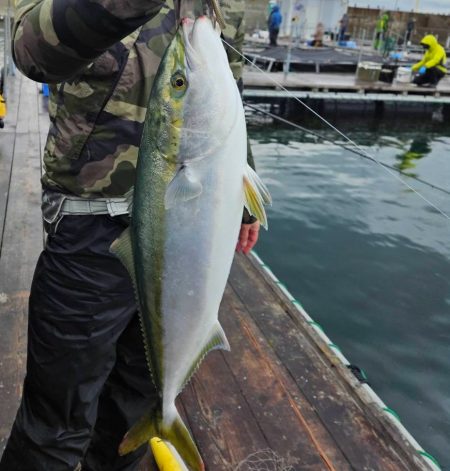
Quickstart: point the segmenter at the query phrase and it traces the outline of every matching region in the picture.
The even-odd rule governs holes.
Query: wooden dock
[[[382,106],[386,103],[414,105],[444,106],[444,110],[448,116],[450,101],[450,76],[444,77],[436,87],[418,87],[413,84],[394,81],[390,83],[379,81],[374,82],[358,80],[355,72],[319,72],[320,68],[316,67],[316,72],[310,72],[306,71],[285,73],[280,71],[271,71],[275,57],[263,57],[263,62],[254,60],[252,65],[247,63],[244,69],[244,98],[254,100],[279,99],[289,99],[294,97],[298,99],[319,102],[324,101],[338,103],[342,102],[366,104],[371,103]],[[332,62],[333,49],[329,50],[328,55]],[[357,58],[353,57],[352,65],[356,67]]]
[[[406,471],[439,469],[367,385],[359,381],[340,359],[341,355],[289,295],[255,256],[236,256],[221,308],[220,318],[232,348],[231,352],[212,352],[179,399],[179,406],[194,436],[209,471],[260,471],[264,470],[297,471],[364,471]],[[43,232],[40,214],[40,194],[41,154],[49,124],[42,98],[38,93],[38,85],[19,75],[11,83],[9,97],[9,112],[4,130],[0,132],[0,221],[1,227],[0,294],[0,444],[3,448],[20,399],[25,360],[27,302],[34,265],[43,245]],[[150,461],[146,470],[155,469]]]

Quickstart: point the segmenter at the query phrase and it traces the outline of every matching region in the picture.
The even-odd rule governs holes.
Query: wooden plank
[[[38,123],[37,102],[33,83],[27,79],[22,79],[23,84],[19,109],[19,119],[15,143],[9,195],[3,240],[3,249],[0,264],[0,291],[6,292],[29,289],[31,283],[33,267],[38,255],[42,249],[42,223],[40,211],[41,197],[40,174],[40,143]]]
[[[28,303],[28,294],[35,262],[42,248],[42,223],[40,211],[41,192],[40,188],[41,158],[38,112],[36,92],[36,84],[22,77],[17,77],[20,88],[18,108],[18,120],[16,128],[9,189],[4,222],[3,241],[0,263],[0,329],[8,334],[3,336],[0,351],[0,376],[2,383],[0,390],[0,425],[0,445],[4,443],[13,421],[20,398],[25,365],[26,335],[26,326]]]
[[[295,384],[275,359],[267,353],[271,348],[261,339],[261,335],[231,288],[227,287],[221,309],[221,320],[231,345],[231,353],[211,354],[205,361],[182,396],[181,403],[185,410],[191,429],[209,469],[220,470],[235,469],[238,464],[249,456],[262,450],[270,449],[287,465],[292,465],[295,469],[328,470],[330,462],[340,471],[351,470],[350,466],[332,438],[321,424],[309,404],[299,398],[301,394]]]
[[[9,91],[7,104],[8,112],[5,121],[5,126],[3,130],[0,130],[0,256],[1,254],[2,241],[9,187],[12,168],[12,161],[14,149],[15,137],[15,131],[17,118],[20,86],[20,80],[15,80],[9,77],[8,82]]]
[[[3,293],[0,299],[0,325],[3,333],[0,347],[0,454],[4,447],[12,424],[14,420],[19,401],[22,391],[22,385],[25,367],[26,355],[26,323],[28,307],[29,291],[18,291],[7,294]]]
[[[279,455],[285,457],[287,462],[295,468],[311,466],[315,469],[329,469],[330,464],[341,471],[352,469],[334,439],[322,424],[318,415],[274,353],[272,349],[233,290],[229,287],[223,303],[221,321],[232,346],[231,354],[223,355],[236,377],[245,378],[241,383],[242,393],[246,398],[258,419],[259,424],[268,440],[270,446]]]
[[[180,399],[187,416],[189,426],[200,451],[209,470],[222,471],[227,471],[235,467],[248,456],[250,450],[258,450],[267,448],[268,444],[246,400],[240,393],[238,384],[229,369],[220,352],[212,352],[203,362],[199,371],[192,379],[183,392]]]
[[[282,308],[294,323],[298,332],[302,333],[318,351],[328,368],[336,377],[346,395],[358,404],[363,411],[371,426],[379,436],[384,438],[390,447],[394,449],[396,454],[403,459],[411,469],[428,469],[429,465],[428,461],[418,454],[416,448],[398,429],[394,420],[381,409],[378,402],[374,402],[373,393],[368,391],[365,385],[361,384],[345,365],[338,359],[330,348],[308,323],[280,288],[262,268],[253,256],[245,258],[250,270],[266,282],[268,290],[274,294]]]
[[[276,353],[279,359],[289,371],[297,385],[315,409],[326,427],[333,436],[344,454],[355,469],[388,470],[394,471],[415,469],[414,464],[400,451],[400,456],[390,436],[385,438],[379,424],[370,422],[360,405],[354,398],[350,389],[333,370],[334,365],[326,362],[324,357],[292,320],[283,308],[279,300],[262,276],[255,275],[255,268],[249,261],[241,260],[242,263],[234,263],[232,271],[232,285],[240,298]]]
[[[12,161],[15,138],[15,134],[12,132],[0,132],[0,205],[0,256],[1,254],[4,225],[9,188],[12,166]]]

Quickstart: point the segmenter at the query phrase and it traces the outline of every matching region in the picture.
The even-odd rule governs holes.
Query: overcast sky
[[[393,9],[396,4],[400,10],[404,10],[409,11],[415,8],[416,4],[416,0],[349,0],[349,5],[351,6],[355,5],[364,7],[368,5],[371,7],[377,7]],[[441,13],[450,14],[450,0],[419,0],[419,11],[424,12]]]

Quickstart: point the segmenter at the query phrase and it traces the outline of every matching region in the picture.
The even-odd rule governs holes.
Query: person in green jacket
[[[413,83],[421,86],[428,85],[435,86],[445,75],[447,71],[446,67],[445,67],[447,60],[445,49],[439,44],[435,36],[431,35],[427,35],[421,40],[421,44],[425,51],[423,59],[412,66],[412,71],[417,73],[413,79]]]
[[[155,391],[147,368],[132,285],[129,276],[119,260],[110,251],[110,245],[123,231],[129,222],[125,195],[134,183],[137,159],[149,95],[162,55],[174,36],[178,23],[172,0],[19,0],[16,4],[13,37],[13,54],[16,65],[28,78],[50,84],[50,128],[44,152],[44,163],[42,212],[48,237],[36,267],[30,294],[28,325],[27,366],[22,399],[8,442],[0,462],[0,471],[136,471],[146,447],[125,456],[118,456],[118,446],[125,433],[155,399]],[[222,31],[224,39],[239,51],[243,44],[245,0],[225,0],[221,3],[227,27]],[[258,238],[259,222],[244,213],[237,249],[247,254]],[[225,48],[237,84],[242,84],[243,58],[231,48]],[[196,13],[202,13],[203,6],[201,0],[196,3]]]
[[[377,50],[381,49],[383,45],[386,38],[389,27],[389,21],[390,19],[389,12],[382,13],[377,21],[375,31],[376,32],[374,44],[374,49]]]

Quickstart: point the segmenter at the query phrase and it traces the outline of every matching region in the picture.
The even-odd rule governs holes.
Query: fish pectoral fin
[[[194,174],[188,166],[182,166],[170,183],[167,188],[165,196],[165,208],[169,209],[199,196],[202,192],[203,188],[201,182],[196,179]]]
[[[253,169],[248,164],[246,174],[244,177],[244,202],[245,206],[251,215],[255,216],[266,229],[268,228],[267,218],[266,213],[264,208],[264,204],[271,204],[272,202],[270,194],[267,188]]]
[[[131,238],[130,227],[127,227],[118,238],[111,244],[110,251],[116,255],[125,267],[130,275],[134,287],[136,288],[135,270],[133,253],[132,244]]]

